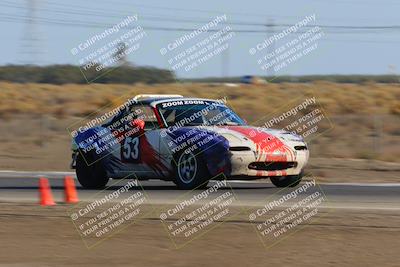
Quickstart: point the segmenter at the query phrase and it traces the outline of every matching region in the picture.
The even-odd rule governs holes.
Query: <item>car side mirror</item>
[[[139,131],[144,130],[145,124],[144,120],[140,119],[135,119],[131,121],[131,124],[132,128],[136,128]]]

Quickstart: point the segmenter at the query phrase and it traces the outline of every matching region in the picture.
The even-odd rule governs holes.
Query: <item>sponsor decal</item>
[[[257,156],[256,161],[264,161],[268,162],[273,161],[284,162],[294,160],[295,158],[294,152],[287,146],[278,138],[273,135],[263,131],[259,131],[254,129],[250,127],[236,126],[224,126],[224,128],[235,131],[243,135],[255,143],[256,147]]]

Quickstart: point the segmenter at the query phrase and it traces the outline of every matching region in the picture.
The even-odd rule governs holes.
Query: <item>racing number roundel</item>
[[[122,146],[121,153],[121,157],[123,162],[137,162],[139,159],[139,137],[126,137]]]

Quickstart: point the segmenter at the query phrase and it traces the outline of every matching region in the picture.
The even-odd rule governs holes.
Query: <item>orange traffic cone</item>
[[[71,176],[66,176],[64,180],[65,193],[64,195],[66,204],[67,203],[75,203],[79,202],[75,185],[74,180]]]
[[[40,204],[40,205],[45,206],[51,206],[56,204],[53,199],[53,198],[49,184],[48,178],[40,177],[39,182]]]

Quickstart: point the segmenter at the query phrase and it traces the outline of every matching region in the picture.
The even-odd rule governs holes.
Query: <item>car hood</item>
[[[198,127],[210,132],[212,132],[225,138],[229,143],[229,148],[238,147],[247,147],[255,153],[257,160],[268,160],[266,159],[281,161],[293,160],[295,157],[294,145],[305,145],[304,141],[301,136],[282,130],[272,129],[268,129],[263,127],[245,126],[207,126],[205,127]]]
[[[248,126],[207,126],[205,127],[200,127],[208,131],[211,131],[223,136],[229,141],[230,146],[239,146],[247,144],[261,145],[262,143],[266,143],[274,141],[279,141],[285,144],[289,144],[293,142],[305,142],[301,136],[282,130],[274,129],[270,129],[262,127]]]

